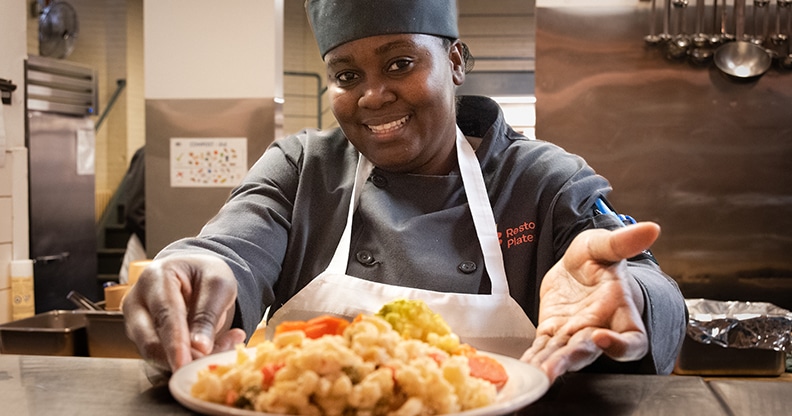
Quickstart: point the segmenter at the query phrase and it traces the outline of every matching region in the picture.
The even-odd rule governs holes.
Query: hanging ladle
[[[768,19],[769,15],[768,12],[770,0],[753,0],[753,23],[754,35],[751,41],[756,44],[761,46],[767,37],[768,27]],[[761,16],[759,15],[761,10]],[[760,24],[760,19],[762,20]]]
[[[716,66],[720,71],[729,76],[742,79],[748,79],[760,76],[766,72],[770,67],[772,63],[772,59],[765,49],[745,39],[745,33],[744,29],[745,21],[745,12],[746,0],[735,0],[735,41],[726,43],[718,47],[714,55],[714,61]]]
[[[792,40],[792,0],[777,0],[777,7],[783,8],[786,16],[786,28],[783,37],[786,48],[782,50],[778,57],[778,62],[783,69],[792,69],[792,49],[789,45]]]
[[[710,44],[710,37],[704,33],[703,24],[704,24],[705,0],[696,0],[696,18],[695,33],[692,38],[693,47],[688,52],[690,60],[695,64],[702,65],[710,62],[713,56],[713,51]]]
[[[675,34],[668,42],[666,45],[666,57],[671,60],[684,58],[687,54],[688,49],[691,44],[691,39],[686,33],[686,9],[690,0],[671,0],[675,11],[675,22],[676,27]]]

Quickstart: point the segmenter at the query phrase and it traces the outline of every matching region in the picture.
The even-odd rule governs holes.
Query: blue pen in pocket
[[[612,210],[601,198],[597,198],[595,202],[595,213],[609,215],[613,215],[619,219],[622,225],[631,224],[635,224],[636,222],[633,218],[627,215],[619,214]]]

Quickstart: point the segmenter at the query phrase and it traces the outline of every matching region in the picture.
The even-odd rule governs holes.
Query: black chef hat
[[[306,0],[305,6],[322,58],[330,50],[344,43],[366,37],[378,35],[402,33],[420,33],[455,39],[459,37],[457,23],[457,11],[456,0]]]

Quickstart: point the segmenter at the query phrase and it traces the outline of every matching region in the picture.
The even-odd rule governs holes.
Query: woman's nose
[[[392,102],[396,100],[396,95],[386,82],[373,81],[368,83],[367,83],[360,98],[359,97],[358,105],[363,108],[375,109],[380,108],[384,105]]]

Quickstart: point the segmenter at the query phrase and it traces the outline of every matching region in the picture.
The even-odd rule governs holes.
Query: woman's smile
[[[376,134],[383,134],[390,133],[394,131],[398,130],[405,126],[405,125],[409,119],[409,116],[405,116],[400,119],[382,124],[374,125],[370,124],[366,124],[366,127],[372,132]]]

